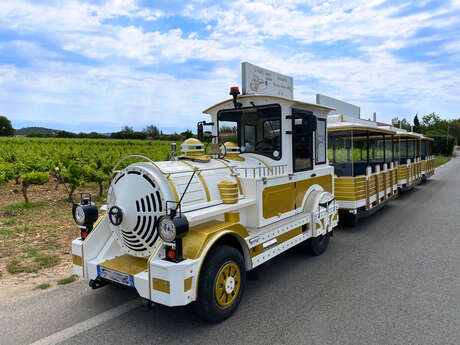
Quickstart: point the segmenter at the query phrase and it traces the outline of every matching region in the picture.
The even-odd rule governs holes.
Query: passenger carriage
[[[380,126],[383,128],[395,131],[394,140],[394,154],[398,167],[398,187],[400,191],[405,191],[411,189],[416,185],[420,183],[422,178],[421,170],[420,147],[420,142],[424,135],[389,126]]]
[[[381,128],[374,122],[350,118],[343,115],[333,115],[328,117],[328,135],[329,141],[328,148],[329,162],[334,168],[335,191],[334,195],[339,205],[340,220],[349,225],[355,225],[359,217],[369,215],[398,194],[397,166],[394,161],[393,140],[394,132],[388,129]]]
[[[142,161],[118,170],[109,189],[105,214],[97,219],[97,209],[89,197],[84,197],[73,209],[74,218],[81,230],[82,237],[74,240],[72,246],[74,273],[90,279],[90,287],[97,288],[107,283],[116,283],[134,288],[145,301],[171,306],[179,306],[193,303],[198,314],[209,321],[219,321],[229,316],[237,307],[245,287],[245,273],[303,241],[314,255],[319,255],[326,250],[331,232],[338,223],[338,210],[334,195],[334,168],[328,164],[327,149],[327,116],[331,108],[278,97],[262,96],[239,96],[238,88],[232,88],[231,98],[205,110],[212,121],[198,123],[199,139],[188,139],[182,145],[182,154],[178,158],[174,151],[169,161],[155,162],[146,157],[141,157]],[[384,176],[378,171],[379,178],[371,178],[379,191]],[[396,191],[390,188],[377,199],[384,199]],[[207,139],[205,129],[208,125],[212,134]]]
[[[421,171],[422,180],[426,180],[434,175],[435,165],[434,161],[434,157],[432,154],[432,144],[434,139],[425,136],[421,139],[420,144]]]

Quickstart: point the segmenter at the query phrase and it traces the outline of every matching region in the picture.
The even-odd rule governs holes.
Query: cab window
[[[248,152],[260,154],[271,158],[277,160],[281,159],[281,108],[278,104],[272,105],[257,106],[238,109],[222,110],[218,112],[218,135],[220,144],[231,141],[235,142],[240,148],[242,154]]]

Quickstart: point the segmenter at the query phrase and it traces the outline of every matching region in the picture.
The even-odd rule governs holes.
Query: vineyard
[[[90,139],[28,138],[0,138],[0,287],[3,292],[2,298],[9,298],[18,294],[18,286],[25,290],[26,295],[35,291],[36,287],[56,286],[59,278],[67,279],[71,271],[70,242],[80,234],[71,215],[71,206],[68,200],[71,193],[78,198],[78,192],[91,192],[99,207],[104,203],[107,189],[113,176],[112,169],[120,159],[129,155],[142,155],[156,161],[168,159],[171,143],[167,141],[138,140]],[[62,178],[70,189],[69,193],[58,178],[55,167],[59,167]],[[133,163],[137,158],[130,158],[122,163],[121,167]]]
[[[18,184],[22,184],[22,191],[26,202],[28,202],[27,189],[31,184],[44,184],[52,177],[57,179],[55,168],[59,167],[63,180],[70,185],[70,195],[77,188],[89,182],[98,184],[100,197],[103,192],[103,184],[112,178],[112,169],[118,160],[129,155],[143,155],[153,160],[166,160],[170,151],[170,142],[164,141],[92,139],[60,139],[38,138],[0,138],[0,183],[7,183],[13,180]],[[123,162],[124,166],[133,162],[134,158]]]

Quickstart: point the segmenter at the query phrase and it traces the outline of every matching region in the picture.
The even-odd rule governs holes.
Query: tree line
[[[418,114],[415,115],[412,122],[410,122],[405,118],[394,117],[391,124],[395,127],[404,129],[425,135],[434,139],[433,148],[433,154],[440,154],[449,155],[452,153],[454,145],[460,144],[460,119],[445,120],[440,118],[435,112],[422,116],[421,121],[420,120]]]
[[[189,129],[180,133],[166,134],[153,125],[149,125],[141,131],[135,131],[131,126],[124,126],[120,131],[107,134],[108,135],[95,132],[85,133],[77,133],[61,130],[45,133],[33,132],[26,134],[26,137],[47,138],[49,137],[54,138],[79,138],[102,139],[134,139],[143,140],[148,139],[174,141],[181,141],[195,136],[191,130]],[[10,120],[4,116],[0,116],[0,136],[14,136],[15,132]]]

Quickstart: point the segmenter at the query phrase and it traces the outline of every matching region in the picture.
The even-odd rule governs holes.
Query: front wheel
[[[318,256],[324,253],[326,250],[328,246],[329,241],[330,233],[327,233],[327,234],[316,237],[310,239],[310,248],[311,252],[314,256]]]
[[[197,300],[194,305],[195,312],[202,318],[210,322],[219,322],[229,317],[236,309],[240,301],[244,291],[246,278],[243,258],[240,252],[236,249],[229,246],[222,245],[214,248],[209,254],[205,260],[202,270],[199,277]]]

